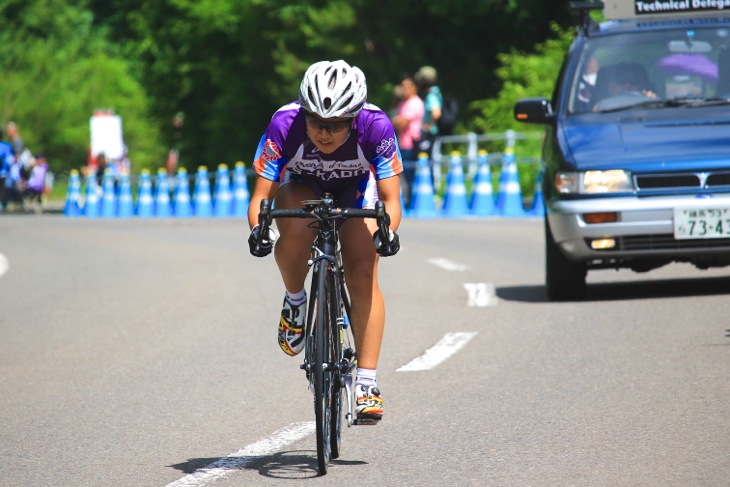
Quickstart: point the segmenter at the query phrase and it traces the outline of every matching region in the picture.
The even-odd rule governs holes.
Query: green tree
[[[109,27],[129,59],[133,61],[152,101],[152,108],[169,144],[173,139],[172,116],[180,111],[186,115],[181,141],[182,163],[188,166],[245,160],[249,163],[263,128],[274,110],[295,97],[301,76],[308,65],[318,60],[343,58],[363,69],[368,77],[369,99],[388,109],[393,86],[403,72],[414,72],[421,64],[432,64],[440,71],[443,90],[456,94],[465,109],[471,100],[488,98],[496,93],[501,83],[492,73],[498,62],[497,54],[513,47],[526,50],[549,34],[549,19],[567,20],[567,5],[537,0],[435,0],[428,2],[409,0],[387,4],[363,0],[289,0],[160,0],[152,3],[142,0],[91,0],[97,24]],[[464,109],[465,120],[472,115]]]
[[[48,155],[52,170],[62,172],[85,164],[90,143],[90,117],[97,108],[111,108],[123,117],[126,143],[135,162],[145,165],[161,159],[163,150],[147,112],[147,98],[139,82],[131,76],[129,64],[106,39],[104,29],[94,28],[92,12],[85,8],[85,1],[69,2],[61,0],[6,0],[0,7],[0,57],[4,70],[4,78],[0,88],[1,111],[0,122],[17,121],[27,145],[34,152],[45,151]]]
[[[552,24],[554,37],[538,44],[532,54],[515,50],[498,55],[500,66],[494,71],[501,84],[501,88],[496,97],[473,102],[471,106],[477,114],[470,124],[470,128],[477,133],[495,132],[511,129],[524,131],[526,126],[514,120],[513,109],[515,102],[521,98],[536,96],[550,97],[553,91],[556,78],[566,52],[574,36],[573,31],[568,29],[562,29],[556,24]]]

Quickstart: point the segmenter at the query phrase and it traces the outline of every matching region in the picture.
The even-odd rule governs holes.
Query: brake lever
[[[272,221],[271,214],[271,201],[267,199],[262,199],[260,205],[260,210],[258,218],[259,227],[260,227],[258,239],[257,246],[259,246],[264,238],[264,236],[268,236],[268,232],[270,225]]]
[[[384,202],[379,200],[375,204],[376,219],[382,242],[389,242],[389,232],[390,218],[388,214],[385,210]]]

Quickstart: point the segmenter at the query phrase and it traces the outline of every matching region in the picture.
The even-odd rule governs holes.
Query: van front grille
[[[672,173],[650,174],[634,174],[634,180],[635,186],[639,192],[646,191],[655,191],[665,189],[721,189],[724,187],[730,189],[730,170],[728,171],[723,171],[692,173]]]

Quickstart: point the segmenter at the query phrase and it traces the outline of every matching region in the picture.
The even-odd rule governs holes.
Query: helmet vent
[[[337,82],[338,76],[338,74],[336,70],[332,70],[330,76],[328,80],[328,84],[327,85],[328,89],[333,90],[335,87]]]
[[[329,109],[332,105],[332,99],[328,97],[323,100],[323,105],[325,109]]]

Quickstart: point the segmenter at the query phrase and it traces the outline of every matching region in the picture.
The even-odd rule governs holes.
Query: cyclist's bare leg
[[[311,254],[311,246],[316,234],[316,230],[308,227],[312,220],[297,218],[284,218],[275,220],[280,236],[274,247],[274,255],[287,291],[293,294],[303,290],[308,270],[307,262]],[[313,199],[317,196],[311,190],[302,184],[293,181],[279,187],[275,200],[275,208],[279,209],[290,208],[302,208],[302,200]]]
[[[358,367],[369,369],[377,369],[385,321],[385,310],[383,297],[379,287],[377,269],[379,257],[375,251],[372,236],[377,229],[375,220],[352,219],[345,222],[340,231],[340,240],[348,290],[351,298],[351,311],[350,318],[353,328],[358,359]]]

